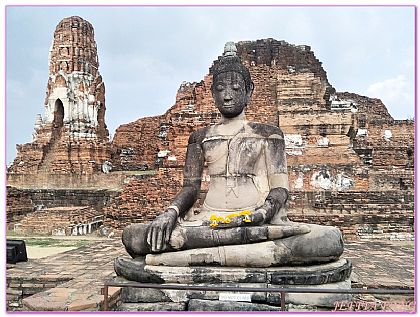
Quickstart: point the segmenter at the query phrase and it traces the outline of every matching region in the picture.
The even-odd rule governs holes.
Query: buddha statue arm
[[[270,136],[267,141],[265,149],[265,155],[270,191],[263,205],[254,212],[252,222],[255,224],[259,224],[268,223],[274,225],[282,226],[281,231],[284,237],[294,235],[306,234],[310,232],[311,228],[304,224],[300,224],[292,222],[287,218],[286,208],[284,208],[289,197],[287,165],[286,160],[285,144],[282,131],[278,130],[281,133]]]
[[[180,217],[184,216],[187,211],[193,206],[197,199],[200,191],[201,184],[201,180],[204,164],[204,157],[202,149],[200,143],[189,143],[188,145],[185,165],[184,170],[184,177],[183,186],[181,190],[175,198],[172,203],[170,207],[175,207],[178,211]]]
[[[269,223],[276,214],[278,214],[285,205],[288,199],[289,194],[287,189],[280,187],[272,188],[269,193],[263,205],[259,208],[253,213],[253,224]],[[286,215],[280,215],[280,219],[283,221],[287,221]]]
[[[285,206],[289,196],[289,191],[287,166],[284,137],[280,129],[276,134],[271,135],[267,140],[265,148],[265,159],[270,191],[264,203],[257,212],[262,214],[263,218],[262,222],[267,223],[271,221],[274,216],[278,215],[281,221],[287,221],[287,217],[283,207]]]
[[[189,209],[193,206],[198,197],[201,185],[201,177],[204,165],[204,157],[199,138],[199,131],[192,134],[189,140],[187,150],[184,172],[184,177],[183,186],[181,190],[177,195],[170,206],[160,215],[151,222],[147,230],[146,241],[152,252],[160,252],[169,242],[172,231],[176,224],[177,218],[184,216]]]

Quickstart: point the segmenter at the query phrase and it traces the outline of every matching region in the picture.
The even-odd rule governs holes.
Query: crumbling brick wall
[[[64,207],[83,206],[89,206],[93,208],[98,212],[103,212],[104,206],[108,205],[114,196],[118,195],[120,191],[100,189],[24,189],[7,186],[7,191],[6,204],[7,208],[6,212],[8,229],[13,229],[14,225],[33,213],[38,208]],[[49,222],[49,219],[44,219],[45,223]]]
[[[291,192],[291,198],[289,202],[289,218],[294,221],[308,223],[314,223],[337,226],[341,229],[346,239],[353,239],[360,238],[364,239],[379,238],[398,240],[409,240],[414,238],[413,226],[414,222],[414,215],[412,211],[414,207],[414,197],[413,192],[407,191],[403,193],[395,191],[353,191],[341,192],[324,190],[326,191],[295,191]]]
[[[162,116],[153,117],[143,118],[130,124],[125,124],[118,127],[112,142],[112,162],[115,170],[138,170],[144,167],[154,168],[156,159],[156,155],[162,147],[161,140],[159,136],[160,125],[163,120]]]
[[[7,229],[9,230],[13,229],[13,224],[23,219],[27,214],[31,213],[36,209],[32,201],[30,193],[24,192],[13,187],[7,186],[6,190],[7,198],[6,210],[7,224]]]
[[[132,177],[124,188],[120,195],[114,198],[110,204],[104,209],[105,213],[105,224],[114,228],[121,229],[132,223],[144,223],[154,219],[158,215],[163,212],[165,208],[169,206],[172,200],[181,188],[182,182],[182,170],[173,168],[160,168],[158,175],[144,175]]]

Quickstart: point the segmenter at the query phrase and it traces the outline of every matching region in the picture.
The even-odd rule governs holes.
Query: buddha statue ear
[[[246,91],[247,102],[247,106],[250,103],[254,88],[254,85],[252,81],[251,81],[249,85],[249,88],[247,92]]]

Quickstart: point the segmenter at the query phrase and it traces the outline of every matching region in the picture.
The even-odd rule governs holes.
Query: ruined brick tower
[[[58,174],[91,174],[100,170],[104,161],[109,160],[110,154],[109,134],[105,122],[105,87],[98,69],[99,65],[93,27],[90,23],[77,16],[73,16],[64,19],[57,25],[49,55],[49,74],[45,102],[44,116],[38,115],[36,119],[32,143],[17,145],[18,153],[17,157],[9,169],[9,173],[31,174],[40,172]]]

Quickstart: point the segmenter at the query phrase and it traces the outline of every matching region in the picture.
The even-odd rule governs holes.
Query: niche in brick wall
[[[100,103],[98,108],[97,121],[99,126],[102,127],[105,123],[105,108],[102,103]]]
[[[64,109],[62,101],[59,99],[57,99],[55,103],[54,120],[54,127],[62,127],[63,125],[64,113]]]

